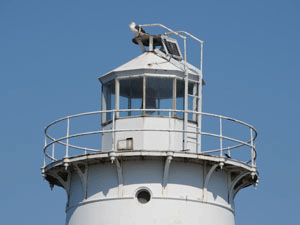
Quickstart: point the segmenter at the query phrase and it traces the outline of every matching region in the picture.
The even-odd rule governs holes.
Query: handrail
[[[254,142],[257,137],[257,130],[251,125],[242,121],[228,117],[220,115],[209,113],[191,111],[164,109],[123,109],[121,110],[110,110],[96,111],[77,114],[65,117],[54,121],[46,126],[44,131],[45,135],[45,145],[43,149],[44,153],[44,166],[47,166],[47,159],[51,162],[59,160],[55,158],[55,143],[61,146],[65,146],[65,157],[72,156],[72,149],[83,150],[85,155],[88,152],[101,152],[101,149],[88,148],[72,144],[68,141],[77,137],[100,134],[111,133],[139,131],[152,132],[162,132],[177,133],[179,132],[189,134],[197,134],[197,135],[214,137],[220,140],[220,149],[202,149],[199,154],[210,154],[219,152],[221,157],[223,157],[223,152],[228,152],[230,155],[230,151],[244,146],[250,148],[251,152],[251,159],[245,163],[251,162],[251,166],[255,166],[255,162],[257,154],[254,144]],[[195,131],[180,129],[171,129],[168,127],[165,129],[151,129],[147,128],[131,129],[119,129],[103,130],[102,128],[99,130],[70,134],[70,123],[73,118],[95,115],[100,115],[104,113],[111,113],[114,115],[124,112],[145,112],[153,111],[168,112],[168,116],[160,116],[158,117],[174,118],[180,119],[171,115],[177,113],[199,114],[202,116],[212,117],[220,119],[220,132],[216,133],[206,132],[201,129],[199,130],[197,124],[194,124]],[[250,138],[245,141],[240,140],[236,138],[230,137],[223,134],[223,130],[222,121],[225,120],[250,128]],[[67,120],[67,129],[66,136],[57,138],[50,134],[49,128]],[[237,144],[224,147],[223,146],[223,139]],[[114,121],[120,119],[127,117],[122,117],[116,118],[112,116]],[[49,154],[48,151],[52,145],[52,154]],[[135,116],[139,118],[143,116]],[[149,115],[154,117],[158,116]],[[199,144],[196,141],[195,144]]]
[[[145,24],[141,25],[138,25],[142,28],[143,27],[159,27],[164,29],[168,31],[169,32],[164,33],[164,35],[169,35],[173,34],[179,37],[184,40],[184,59],[186,64],[187,62],[187,57],[186,53],[187,49],[186,48],[186,44],[187,36],[191,38],[200,43],[200,68],[199,68],[201,72],[201,80],[202,78],[203,57],[203,46],[204,42],[198,38],[188,32],[184,31],[175,31],[164,25],[160,24]],[[184,35],[182,35],[183,33]],[[186,36],[184,36],[185,34]]]

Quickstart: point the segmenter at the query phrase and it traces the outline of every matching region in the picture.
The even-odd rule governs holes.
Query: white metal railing
[[[67,157],[78,155],[101,152],[101,136],[106,133],[112,133],[112,142],[111,151],[115,151],[115,137],[116,133],[121,132],[143,131],[146,132],[167,132],[171,135],[173,133],[193,134],[200,135],[201,140],[188,142],[198,145],[201,144],[198,154],[215,155],[222,157],[225,155],[233,159],[241,161],[232,155],[232,150],[239,150],[244,151],[246,146],[250,154],[249,159],[243,162],[250,164],[251,166],[255,166],[256,155],[257,155],[254,143],[257,136],[257,132],[254,127],[244,122],[229,117],[208,113],[201,113],[193,111],[162,109],[126,109],[122,110],[112,110],[88,112],[65,117],[50,123],[45,129],[45,145],[43,149],[44,153],[44,167],[50,163],[61,159]],[[206,118],[213,118],[218,120],[219,126],[214,128],[219,132],[206,132],[205,129],[197,127],[197,123],[193,122],[189,122],[194,129],[194,131],[181,129],[171,129],[169,126],[164,129],[116,129],[115,124],[118,119],[132,117],[117,117],[118,114],[122,112],[134,112],[141,112],[141,116],[133,116],[136,117],[141,117],[144,115],[151,117],[162,117],[162,116],[148,115],[146,114],[151,111],[160,112],[166,112],[168,116],[163,116],[167,119],[175,118],[182,119],[177,117],[178,113],[186,114],[200,114],[202,118],[202,124],[204,124]],[[71,121],[76,119],[94,115],[98,119],[91,123],[99,125],[100,129],[91,131],[71,133]],[[241,138],[230,137],[224,134],[224,121],[228,121],[233,124],[237,124],[244,128],[246,128],[250,133],[246,140],[241,140]],[[71,140],[85,136],[91,136],[94,135],[98,135],[97,139],[99,148],[93,148],[76,144],[70,144]],[[106,123],[112,123],[112,128],[108,130],[103,128],[100,121],[103,113],[112,113],[112,119]],[[205,144],[204,137],[213,137],[219,139],[218,148],[212,149],[206,149]],[[234,131],[235,128],[230,128],[230,125],[226,125],[226,130]],[[51,133],[60,133],[67,134],[57,137]],[[230,142],[230,145],[224,146],[225,141]],[[59,150],[57,150],[57,146],[60,146]],[[63,127],[57,126],[59,125],[63,125]],[[66,122],[66,125],[61,124]],[[54,130],[50,132],[53,128]]]

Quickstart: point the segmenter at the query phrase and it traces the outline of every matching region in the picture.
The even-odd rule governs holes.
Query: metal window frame
[[[147,78],[153,77],[156,78],[165,78],[172,79],[172,90],[173,88],[172,95],[173,93],[172,100],[173,104],[172,105],[172,110],[176,110],[176,92],[173,91],[176,90],[176,85],[177,79],[182,79],[182,80],[184,79],[175,75],[169,76],[165,76],[148,74],[144,74],[142,75],[131,76],[119,77],[115,78],[115,109],[118,110],[120,109],[120,100],[119,102],[120,94],[120,80],[131,79],[138,78],[142,78],[143,80],[143,85],[142,89],[143,93],[142,100],[143,104],[141,109],[143,110],[143,115],[145,114],[146,106],[146,98]],[[117,115],[119,114],[118,112]],[[174,102],[175,100],[175,104]]]

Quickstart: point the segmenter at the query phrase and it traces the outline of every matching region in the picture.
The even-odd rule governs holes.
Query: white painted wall
[[[128,160],[120,161],[123,178],[123,191],[119,192],[117,169],[115,165],[108,162],[100,162],[97,164],[89,165],[87,170],[87,183],[82,182],[76,172],[72,172],[69,205],[66,210],[67,216],[66,225],[97,225],[101,224],[106,225],[142,225],[158,224],[156,225],[174,224],[191,225],[195,224],[208,225],[234,225],[234,213],[227,201],[228,191],[228,186],[227,182],[229,174],[226,171],[217,169],[212,175],[207,187],[207,198],[203,199],[203,188],[205,177],[211,167],[204,168],[203,164],[187,162],[171,161],[168,180],[165,193],[162,185],[165,162],[165,157],[156,157],[155,159],[149,160]],[[139,203],[135,196],[137,191],[141,188],[146,188],[151,192],[152,196],[151,200],[145,204]],[[87,186],[87,198],[83,199],[83,185]]]
[[[142,205],[133,199],[125,199],[127,200],[115,199],[117,200],[95,202],[91,204],[85,204],[78,208],[72,208],[68,213],[67,224],[70,225],[122,225],[199,225],[234,225],[234,215],[230,210],[212,205],[208,204],[181,200],[159,199],[154,199],[148,204]]]
[[[126,118],[120,118],[115,121],[115,130],[130,130],[130,132],[125,132],[117,131],[115,134],[115,145],[117,150],[117,144],[119,140],[124,140],[127,138],[133,138],[133,150],[138,150],[169,151],[167,150],[176,151],[181,151],[183,148],[183,136],[182,132],[175,132],[175,130],[179,131],[183,131],[183,120],[181,119],[161,117],[150,117],[146,117]],[[105,152],[112,150],[112,133],[105,133],[102,138],[102,150]],[[190,152],[196,152],[196,144],[188,142],[188,149],[190,149]],[[197,141],[196,134],[188,133],[188,141]],[[193,123],[189,123],[188,130],[196,132],[196,125]],[[112,123],[110,123],[104,126],[103,125],[103,130],[112,130]],[[148,129],[164,130],[163,131],[145,131],[147,130]],[[133,131],[136,130],[140,130],[141,129],[146,130],[144,131]],[[170,132],[167,130],[171,130]]]

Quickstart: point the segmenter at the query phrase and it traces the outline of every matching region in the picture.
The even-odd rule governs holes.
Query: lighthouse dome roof
[[[157,49],[152,52],[145,52],[139,56],[105,74],[98,79],[102,82],[115,77],[117,75],[133,75],[137,73],[141,74],[149,72],[152,73],[157,73],[162,72],[165,74],[184,75],[185,69],[185,63],[183,60],[179,61],[167,55],[163,52]],[[187,68],[190,75],[196,76],[200,76],[200,70],[188,63],[187,64]]]
[[[124,64],[113,70],[115,72],[119,71],[132,70],[141,69],[145,69],[166,70],[179,70],[179,68],[174,65],[164,58],[159,56],[153,52],[144,52],[143,54],[135,58]]]

